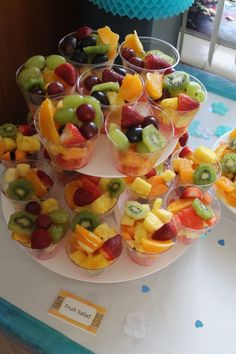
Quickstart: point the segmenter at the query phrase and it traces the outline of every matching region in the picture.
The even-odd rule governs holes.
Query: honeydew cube
[[[202,145],[195,149],[195,150],[193,153],[193,157],[195,158],[200,162],[211,163],[215,163],[217,158],[216,153],[209,148],[205,146]]]
[[[113,229],[109,227],[106,223],[101,223],[103,224],[98,225],[93,232],[94,234],[98,236],[103,240],[105,241],[114,236],[117,235],[117,232]]]
[[[16,168],[9,168],[7,169],[6,169],[4,177],[4,180],[6,183],[10,183],[17,179],[17,173]]]
[[[132,226],[135,224],[135,219],[134,219],[130,217],[126,214],[124,214],[121,220],[121,224],[123,225]]]
[[[143,223],[137,223],[135,226],[134,236],[134,240],[137,242],[141,242],[142,237],[143,238],[147,238],[148,237],[148,233],[146,229],[144,228]]]
[[[157,209],[156,211],[155,209],[155,214],[164,224],[169,222],[171,219],[173,215],[170,211],[163,209]]]
[[[59,205],[56,199],[52,198],[48,198],[48,199],[41,202],[41,210],[42,214],[48,214],[55,210],[58,210],[59,209]]]
[[[161,176],[166,183],[170,182],[171,181],[175,178],[176,175],[175,174],[172,170],[168,170],[164,171],[162,174],[161,172]]]
[[[18,177],[25,177],[27,174],[30,168],[30,165],[26,163],[20,163],[16,166],[16,170]]]
[[[149,212],[145,218],[143,222],[143,225],[146,230],[150,233],[152,234],[153,233],[157,230],[163,226],[163,222],[152,212]]]
[[[138,194],[139,195],[146,197],[148,196],[152,187],[152,185],[146,181],[139,177],[136,177],[134,181],[133,182],[130,187],[132,191]]]

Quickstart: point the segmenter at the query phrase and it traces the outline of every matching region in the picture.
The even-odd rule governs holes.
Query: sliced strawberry
[[[144,117],[132,107],[130,106],[123,105],[122,110],[121,126],[123,129],[131,127],[136,127],[140,125],[143,121]]]
[[[209,205],[212,203],[212,198],[210,194],[206,192],[204,193],[203,193],[201,197],[200,198],[200,199],[204,204]]]
[[[92,33],[92,29],[90,27],[86,26],[81,26],[83,27],[78,28],[76,32],[76,35],[77,39],[81,40],[87,37]]]
[[[197,109],[200,105],[200,103],[194,99],[185,94],[179,94],[178,97],[178,111],[187,111]]]
[[[179,154],[179,157],[184,158],[191,155],[193,152],[193,151],[189,146],[185,146],[181,151]]]
[[[178,214],[180,221],[181,224],[186,227],[193,229],[199,230],[204,228],[204,222],[202,218],[196,214],[196,213],[192,207],[191,207],[183,209],[179,214],[178,212]]]
[[[187,130],[181,137],[180,135],[179,141],[179,145],[180,143],[181,147],[184,147],[186,145],[189,138],[189,134]]]
[[[64,128],[62,133],[60,137],[60,142],[66,147],[71,147],[78,144],[82,143],[86,140],[80,132],[77,126],[71,123],[67,123]]]
[[[206,221],[205,221],[207,225],[211,227],[212,226],[216,223],[217,219],[216,215],[215,217],[214,215],[212,218]]]
[[[77,76],[75,68],[69,63],[65,63],[57,66],[55,70],[55,74],[60,78],[70,85],[70,86],[74,86],[76,82],[77,78]]]
[[[117,235],[113,237],[108,239],[109,240],[105,241],[100,250],[104,255],[107,259],[111,260],[115,259],[121,254],[122,250],[122,237],[119,235]]]
[[[23,125],[19,125],[18,130],[19,132],[25,136],[31,136],[36,134],[36,132],[35,128],[28,124],[21,124]]]
[[[169,222],[165,224],[160,228],[153,233],[151,237],[152,237],[152,239],[163,241],[168,240],[172,240],[176,238],[177,234],[177,229],[175,224],[173,221],[169,221]]]
[[[152,177],[156,175],[156,169],[154,168],[152,169],[145,175],[147,178]]]
[[[125,77],[121,75],[116,72],[112,69],[104,69],[102,75],[102,82],[117,82],[121,85],[124,78]]]
[[[144,60],[145,68],[148,69],[154,70],[158,69],[162,69],[169,68],[170,66],[170,65],[165,59],[158,55],[150,54],[149,54],[145,56]]]
[[[87,180],[88,179],[96,185],[98,185],[100,181],[101,177],[99,177],[87,175],[86,178],[87,176]]]
[[[181,198],[201,198],[202,194],[202,192],[199,188],[195,187],[190,186],[192,187],[187,187],[183,192],[181,196]]]
[[[88,176],[81,175],[80,180],[82,182],[82,186],[85,190],[89,191],[93,196],[95,200],[96,199],[101,196],[103,192],[102,191],[99,186],[94,183],[90,178],[90,175],[88,179]]]

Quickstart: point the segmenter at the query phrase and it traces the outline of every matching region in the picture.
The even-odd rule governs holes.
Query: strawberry
[[[189,228],[198,230],[199,229],[203,229],[204,227],[204,223],[203,219],[199,216],[197,214],[192,207],[189,207],[182,210],[182,211],[178,213],[180,221],[180,223],[184,226]]]
[[[121,128],[125,129],[126,128],[132,127],[136,127],[140,125],[143,121],[144,117],[132,107],[123,105],[122,109]]]
[[[150,178],[148,177],[152,177],[156,175],[156,169],[154,168],[150,170],[145,176],[145,177]]]
[[[50,176],[43,171],[41,170],[37,170],[37,175],[40,180],[41,180],[45,187],[47,187],[48,190],[52,188],[54,184],[54,183]]]
[[[86,26],[81,26],[83,27],[78,28],[76,32],[76,38],[79,40],[81,40],[87,37],[92,33],[92,29],[90,27]]]
[[[199,108],[200,104],[199,102],[185,94],[179,94],[178,97],[178,111],[186,111],[193,110]]]
[[[55,74],[60,78],[70,85],[70,86],[74,86],[76,82],[77,78],[77,76],[75,68],[69,63],[65,63],[57,66],[55,70]]]
[[[105,241],[100,250],[104,255],[107,259],[111,260],[115,259],[121,254],[122,250],[122,237],[119,235],[117,235],[113,237],[108,239],[109,240]]]
[[[121,75],[116,72],[112,69],[104,69],[102,75],[102,82],[118,82],[120,86],[121,85],[124,78],[125,77]]]
[[[179,145],[180,143],[181,147],[184,147],[186,145],[189,138],[189,134],[187,130],[179,139]]]
[[[48,230],[41,229],[37,229],[33,231],[31,235],[31,247],[34,249],[42,249],[47,247],[52,243],[52,239],[50,234],[49,234]]]
[[[170,66],[170,65],[165,59],[158,55],[150,54],[149,54],[145,56],[144,60],[145,68],[148,69],[155,70],[169,68]]]
[[[172,73],[176,71],[174,68],[170,68],[164,71],[166,72],[164,74],[166,75]]]
[[[153,233],[151,237],[153,239],[162,241],[175,239],[177,235],[177,229],[175,224],[173,221],[169,221],[169,222],[165,224],[160,228]]]
[[[85,190],[90,192],[94,198],[95,199],[96,199],[102,195],[102,191],[99,186],[94,183],[95,182],[90,179],[90,176],[85,176],[81,175],[80,180],[82,182],[82,186]]]
[[[81,207],[87,205],[91,204],[96,198],[94,197],[92,193],[84,188],[78,188],[75,192],[73,196],[73,200],[74,204]]]
[[[60,142],[66,147],[71,147],[78,144],[82,143],[86,140],[85,139],[77,127],[77,126],[71,123],[67,123],[64,128],[62,133],[60,137]]]
[[[192,186],[194,187],[190,186],[192,187],[187,187],[183,192],[181,196],[181,198],[201,198],[202,194],[202,192],[199,188]]]
[[[193,150],[188,146],[186,146],[180,151],[179,156],[179,157],[184,158],[191,155],[193,152]]]
[[[27,136],[31,136],[36,134],[35,128],[28,124],[21,124],[23,125],[19,125],[18,130],[22,135]]]
[[[101,177],[87,175],[86,178],[92,182],[96,185],[98,185],[100,181]]]

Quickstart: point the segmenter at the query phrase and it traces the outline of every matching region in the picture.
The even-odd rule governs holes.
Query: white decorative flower
[[[140,339],[145,337],[147,333],[151,331],[152,329],[152,325],[150,321],[146,320],[144,313],[140,312],[134,312],[132,313],[128,313],[127,317],[126,318],[126,322],[124,326],[124,331],[128,336],[132,336]]]

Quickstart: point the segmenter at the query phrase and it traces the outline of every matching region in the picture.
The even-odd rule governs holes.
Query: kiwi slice
[[[126,135],[119,129],[113,129],[110,131],[109,129],[109,136],[110,138],[114,143],[118,149],[123,150],[128,150],[129,148],[129,141]]]
[[[196,169],[193,174],[193,183],[197,185],[206,185],[211,183],[215,181],[217,177],[216,173],[215,168],[207,164],[200,164]]]
[[[83,48],[84,52],[88,55],[93,54],[105,54],[109,51],[110,47],[110,45],[108,44],[98,44],[100,45],[92,46],[88,46]]]
[[[235,149],[236,151],[236,138],[232,139],[229,143],[229,145],[230,149],[234,151]]]
[[[136,220],[145,218],[148,213],[150,210],[150,208],[148,204],[142,204],[136,201],[128,201],[126,204],[125,209],[125,213],[130,217]]]
[[[199,198],[195,198],[193,202],[192,201],[192,206],[195,211],[199,217],[200,216],[203,220],[208,220],[212,218],[214,215],[214,214],[211,207],[203,203]]]
[[[37,216],[29,213],[25,211],[19,211],[21,212],[17,212],[11,215],[8,224],[8,229],[12,231],[17,232],[22,234],[31,235],[32,232],[35,228],[35,221]]]
[[[82,210],[82,211],[75,215],[71,222],[70,229],[71,227],[72,231],[75,231],[77,223],[83,227],[92,232],[97,226],[101,224],[101,222],[98,216],[95,214],[87,210]]]
[[[221,163],[222,167],[222,171],[225,173],[236,173],[236,153],[226,153],[223,157]]]
[[[0,126],[0,133],[1,137],[14,138],[16,138],[17,133],[17,129],[15,125],[10,123],[7,123]]]
[[[52,211],[49,215],[49,216],[51,219],[52,223],[57,224],[65,224],[69,222],[69,214],[66,210],[60,209],[59,209]]]
[[[166,138],[155,128],[153,124],[150,124],[142,129],[142,140],[144,144],[145,144],[149,151],[150,152],[154,152],[163,148],[166,144]]]
[[[30,200],[33,196],[35,192],[35,190],[34,186],[31,182],[26,179],[22,178],[18,179],[17,179],[9,183],[7,188],[6,193],[8,197],[14,200],[24,201],[25,200]]]
[[[164,88],[165,88],[171,93],[177,93],[184,90],[187,85],[188,85],[190,81],[189,74],[188,74],[185,72],[180,71],[176,71],[176,72],[171,73],[164,76],[164,83],[163,81]]]
[[[91,92],[92,93],[96,91],[100,91],[104,92],[109,91],[118,91],[120,87],[118,82],[108,82],[99,84],[93,86]]]
[[[117,197],[123,192],[125,188],[125,184],[123,180],[124,179],[118,178],[112,178],[107,187],[107,188],[109,192],[111,197]]]

